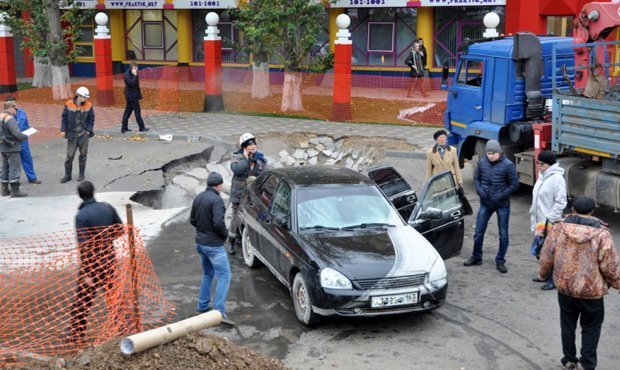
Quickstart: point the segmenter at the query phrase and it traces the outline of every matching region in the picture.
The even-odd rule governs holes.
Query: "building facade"
[[[486,13],[493,11],[500,15],[499,33],[513,33],[519,31],[529,31],[539,34],[571,35],[573,17],[588,0],[422,0],[418,1],[396,0],[336,0],[330,7],[322,32],[318,36],[313,53],[326,53],[332,49],[337,30],[335,20],[338,14],[350,15],[353,46],[353,73],[403,74],[407,71],[404,61],[414,40],[420,37],[424,39],[428,57],[427,64],[432,73],[438,73],[444,60],[456,57],[462,40],[481,38],[484,31],[482,20]],[[112,55],[115,73],[122,73],[122,65],[134,58],[144,65],[201,65],[203,61],[203,38],[206,27],[205,15],[213,10],[220,15],[219,28],[223,43],[222,59],[226,67],[247,67],[251,57],[234,45],[243,41],[243,34],[236,29],[229,10],[237,6],[237,0],[81,0],[82,6],[106,12],[109,17],[109,27],[113,42]],[[81,56],[72,66],[72,74],[78,76],[95,76],[93,35],[95,26],[92,21],[82,25],[82,36],[77,45],[81,51]],[[27,62],[23,72],[27,75],[30,69]]]

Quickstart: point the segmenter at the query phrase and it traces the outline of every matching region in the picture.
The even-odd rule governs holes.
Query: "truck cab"
[[[450,132],[449,143],[458,148],[460,162],[462,167],[465,160],[482,153],[487,140],[494,139],[500,142],[506,154],[514,161],[514,154],[532,145],[533,132],[532,123],[544,119],[546,101],[552,97],[552,44],[571,44],[572,38],[549,36],[537,36],[530,34],[518,34],[511,37],[481,40],[466,42],[457,64],[455,75],[448,89],[447,108],[445,114],[445,126]],[[564,65],[571,67],[575,64],[571,48],[565,48],[565,53],[557,55],[555,63],[558,68]],[[560,76],[557,81],[566,84]]]

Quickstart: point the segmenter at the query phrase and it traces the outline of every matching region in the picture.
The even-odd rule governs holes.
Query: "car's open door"
[[[408,222],[430,242],[444,259],[459,255],[462,247],[464,236],[464,213],[462,204],[458,195],[454,180],[451,172],[447,171],[432,177],[426,184]]]
[[[380,166],[368,170],[368,177],[375,182],[400,213],[404,220],[408,220],[412,213],[418,198],[415,192],[402,176],[391,166]]]

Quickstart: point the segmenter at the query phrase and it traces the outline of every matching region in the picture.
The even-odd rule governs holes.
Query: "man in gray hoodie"
[[[555,154],[550,151],[541,151],[538,156],[538,163],[539,175],[532,192],[532,204],[530,209],[531,225],[531,230],[536,238],[543,238],[550,229],[554,223],[561,221],[562,217],[562,213],[567,204],[567,199],[566,184],[564,178],[564,171],[557,162]],[[550,290],[555,288],[551,273],[542,288],[544,290]],[[540,281],[537,277],[534,281]]]

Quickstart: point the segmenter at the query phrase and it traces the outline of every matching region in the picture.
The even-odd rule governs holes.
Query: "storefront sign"
[[[424,6],[478,6],[506,6],[506,0],[421,0],[421,5]]]
[[[163,0],[105,0],[105,8],[108,9],[162,9],[167,1]]]
[[[96,0],[78,0],[74,1],[73,6],[83,9],[94,9],[98,3],[98,1]],[[61,9],[66,9],[67,7],[66,1],[62,1],[58,2]]]
[[[175,9],[194,9],[217,8],[223,9],[226,8],[237,8],[236,0],[174,0],[173,4]]]
[[[331,8],[364,8],[387,7],[426,7],[449,6],[495,6],[497,5],[506,6],[506,0],[420,0],[416,1],[400,0],[336,0],[335,4],[331,4]]]

